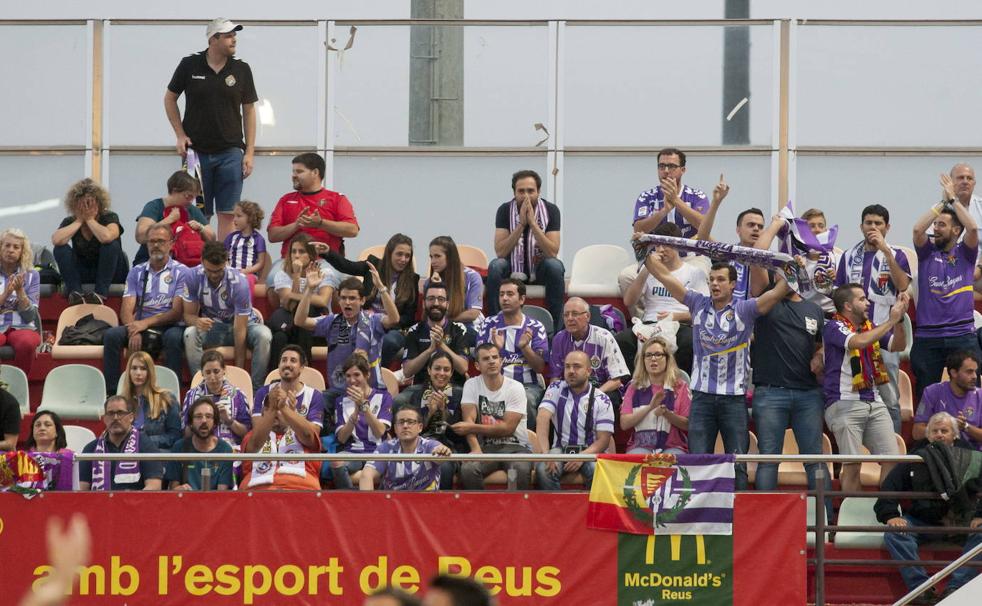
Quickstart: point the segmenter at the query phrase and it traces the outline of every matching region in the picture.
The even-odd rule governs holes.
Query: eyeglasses
[[[414,419],[401,419],[396,421],[396,425],[409,426],[415,425],[419,423],[419,421]]]
[[[440,296],[439,297],[435,296],[428,296],[423,300],[427,303],[444,303],[448,302],[448,298]]]
[[[673,170],[681,168],[680,164],[668,163],[658,163],[656,167],[660,170]]]
[[[571,311],[569,312],[564,312],[563,315],[564,318],[569,317],[575,317],[588,314],[590,312],[586,311]]]
[[[667,358],[667,354],[659,352],[646,352],[643,357],[646,359],[660,359]]]
[[[106,411],[103,416],[113,419],[122,418],[129,415],[134,413],[128,411],[115,410],[111,411]]]

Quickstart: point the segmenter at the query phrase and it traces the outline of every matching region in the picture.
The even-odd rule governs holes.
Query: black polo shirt
[[[243,133],[241,108],[243,104],[255,103],[258,99],[251,70],[248,64],[236,58],[229,59],[221,71],[216,74],[208,65],[205,51],[183,57],[168,86],[168,90],[178,95],[185,94],[185,110],[182,122],[185,132],[191,140],[193,149],[205,153],[217,153],[233,147],[245,148]]]
[[[809,367],[816,345],[821,343],[824,321],[824,313],[818,305],[806,300],[794,301],[784,298],[766,315],[756,318],[754,333],[755,340],[751,348],[751,365],[753,369],[753,381],[755,385],[765,385],[796,389],[816,389],[820,386]]]
[[[415,358],[428,348],[431,343],[429,322],[424,319],[414,325],[406,332],[404,361]],[[458,322],[447,322],[444,328],[444,340],[453,352],[466,358],[468,357],[468,351],[465,326]],[[451,383],[457,386],[462,386],[467,377],[454,370],[451,379]],[[414,382],[420,384],[425,382],[426,372],[425,368],[417,372],[418,377]]]

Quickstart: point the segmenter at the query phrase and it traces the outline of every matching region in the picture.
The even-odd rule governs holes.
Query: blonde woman
[[[645,454],[660,453],[683,454],[688,452],[687,439],[688,419],[691,402],[691,396],[688,385],[679,372],[674,357],[674,348],[663,337],[654,337],[643,344],[636,357],[635,368],[632,381],[628,386],[621,406],[620,425],[623,430],[635,429],[627,447],[628,454]]]
[[[136,415],[132,426],[138,430],[161,451],[169,451],[175,442],[182,437],[180,410],[176,396],[168,390],[160,388],[157,384],[154,362],[150,355],[142,351],[137,351],[129,356],[125,378],[120,395],[136,402]]]
[[[117,214],[109,209],[110,197],[107,191],[92,179],[87,178],[73,184],[66,194],[64,203],[68,213],[52,236],[54,255],[64,282],[69,305],[84,303],[100,304],[107,295],[111,283],[125,283],[128,267],[122,250],[120,237],[124,230]],[[95,283],[94,292],[82,294],[82,282]]]
[[[29,375],[41,337],[38,331],[40,320],[38,313],[40,286],[39,273],[33,269],[33,255],[30,243],[25,233],[19,229],[9,228],[0,232],[0,346],[9,345],[15,350],[13,364]]]

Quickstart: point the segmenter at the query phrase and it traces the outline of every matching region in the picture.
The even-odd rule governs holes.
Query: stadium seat
[[[687,385],[691,384],[691,379],[690,374],[680,368],[677,368],[678,377],[682,378]],[[629,362],[629,368],[633,367],[633,362]]]
[[[471,245],[462,244],[458,244],[458,251],[462,265],[478,270],[482,270],[486,273],[489,263],[488,257],[484,250]]]
[[[328,351],[328,347],[324,346],[313,346],[311,349],[311,361],[326,361]]]
[[[155,365],[155,369],[158,386],[171,392],[180,401],[181,395],[180,386],[180,382],[176,374],[170,368],[160,365]],[[120,377],[117,387],[116,393],[121,395],[126,376],[125,372]]]
[[[870,526],[881,525],[877,519],[873,510],[873,499],[858,497],[848,497],[843,499],[839,511],[837,524],[841,526]],[[884,549],[883,533],[877,532],[840,532],[835,533],[834,544],[835,548],[858,549]]]
[[[93,366],[85,364],[66,364],[52,369],[45,378],[42,397],[38,410],[49,410],[55,412],[64,419],[97,420],[102,418],[104,404],[106,397],[105,379],[101,371]]]
[[[370,255],[377,257],[377,258],[382,259],[385,251],[385,244],[381,244],[368,247],[362,250],[359,254],[357,258],[358,261],[366,261]]]
[[[20,368],[10,365],[0,365],[0,380],[7,384],[6,390],[17,400],[20,407],[21,416],[28,415],[30,411],[29,384],[27,376]]]
[[[881,464],[874,462],[863,462],[860,468],[860,481],[862,486],[875,488],[879,487],[879,483],[881,470]],[[895,437],[900,455],[906,454],[907,450],[905,441],[901,435],[895,433]],[[867,449],[863,447],[863,454],[870,454]]]
[[[225,366],[226,378],[246,396],[248,402],[252,404],[254,392],[253,394],[252,381],[249,372],[241,368],[230,365]],[[192,378],[190,386],[193,387],[200,383],[204,379],[200,370]]]
[[[749,443],[748,454],[759,454],[758,439],[754,432],[750,431],[748,433]],[[755,479],[758,463],[754,462],[749,462],[747,466],[748,481],[752,484]],[[725,454],[725,450],[721,434],[717,433],[714,454]]]
[[[807,486],[807,477],[803,463],[797,462],[781,462],[778,467],[778,486]],[[786,429],[782,454],[789,455],[799,454],[799,449],[793,432],[790,428]],[[828,436],[823,433],[822,438],[822,454],[832,454],[831,442]],[[833,478],[833,468],[831,463],[826,463],[828,478]]]
[[[303,383],[321,391],[326,390],[326,385],[324,377],[317,369],[306,365],[302,370],[300,379]],[[280,379],[280,374],[278,369],[274,369],[267,376],[264,383],[269,384]]]
[[[524,305],[522,309],[524,314],[542,323],[545,329],[547,335],[551,338],[554,333],[554,325],[552,316],[546,309],[535,305]]]
[[[66,434],[67,444],[67,448],[77,453],[82,451],[87,444],[96,439],[94,432],[86,427],[74,425],[64,425],[64,429]]]
[[[65,308],[59,317],[55,338],[55,343],[52,348],[51,355],[53,359],[103,359],[103,345],[59,345],[65,327],[75,325],[82,317],[92,314],[95,318],[106,322],[112,327],[118,326],[118,317],[113,309],[105,305],[81,304]]]
[[[806,496],[806,525],[816,525],[816,509],[815,505],[816,501],[816,497],[812,496]],[[806,541],[807,547],[815,547],[815,536],[814,532],[806,531]],[[829,534],[828,532],[825,534],[826,538],[826,542],[828,542]],[[830,523],[826,518],[826,526]]]
[[[915,412],[913,401],[912,384],[909,376],[904,370],[900,369],[898,377],[899,398],[901,421],[908,421],[912,420]]]
[[[909,360],[910,353],[913,342],[913,329],[911,320],[908,314],[903,315],[902,328],[904,332],[906,340],[906,348],[900,352],[898,352],[901,360]]]
[[[567,290],[568,296],[592,297],[620,297],[617,279],[619,272],[634,261],[634,256],[622,247],[614,245],[601,245],[590,245],[579,250],[574,257],[570,274],[570,280]]]
[[[381,371],[382,378],[386,388],[390,395],[394,398],[399,392],[399,382],[393,371],[390,370],[382,366]]]

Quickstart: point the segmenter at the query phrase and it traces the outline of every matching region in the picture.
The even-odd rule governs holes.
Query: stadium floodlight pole
[[[917,597],[979,554],[982,553],[982,542],[972,549],[965,553],[911,591],[896,602],[892,606],[903,606],[910,603]]]

